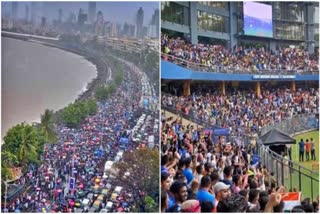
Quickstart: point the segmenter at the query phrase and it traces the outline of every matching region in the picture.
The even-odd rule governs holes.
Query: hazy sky
[[[102,10],[104,16],[104,20],[109,21],[115,22],[123,24],[125,22],[135,24],[135,18],[137,11],[139,7],[143,7],[144,13],[144,20],[143,25],[148,25],[150,21],[155,9],[159,8],[159,2],[96,2],[96,11]],[[88,12],[88,2],[37,2],[38,13],[37,15],[39,19],[42,15],[43,16],[47,17],[49,22],[55,19],[58,19],[58,10],[60,7],[63,11],[63,21],[69,17],[69,13],[72,12],[77,16],[80,8],[81,8],[86,12]],[[25,18],[25,6],[29,4],[29,17],[30,19],[31,2],[19,2],[18,11],[18,18]],[[12,2],[1,2],[2,10],[2,16],[12,12]]]

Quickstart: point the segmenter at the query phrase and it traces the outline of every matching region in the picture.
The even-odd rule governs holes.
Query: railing
[[[302,69],[285,70],[283,69],[257,69],[255,70],[247,68],[247,69],[240,68],[227,66],[228,67],[222,66],[208,66],[200,63],[196,63],[188,61],[183,59],[169,54],[161,53],[161,58],[167,61],[173,62],[174,64],[197,71],[214,72],[221,73],[225,73],[236,74],[234,73],[243,74],[269,74],[286,75],[307,74],[317,74],[320,72],[318,71],[310,71]]]
[[[14,189],[15,190],[8,191],[7,195],[2,196],[3,198],[2,202],[0,203],[4,203],[6,197],[7,201],[7,204],[10,204],[16,199],[29,188],[32,186],[31,180],[30,182],[29,179],[26,183]]]
[[[283,158],[282,156],[271,150],[258,139],[257,139],[257,146],[253,149],[255,154],[259,156],[261,165],[265,165],[267,169],[275,174],[277,186],[282,185],[286,186],[291,191],[295,188],[303,193],[304,198],[310,197],[313,201],[317,196],[319,188],[319,172],[311,170],[295,162]],[[296,133],[308,130],[319,129],[319,124],[318,119],[315,114],[300,114],[292,118],[284,120],[280,122],[271,124],[263,128],[259,136],[263,135],[273,128],[277,128],[280,130],[292,135]],[[213,125],[202,120],[194,117],[172,107],[162,105],[161,108],[195,123],[205,127],[213,127]],[[243,133],[241,140],[245,146],[249,144],[251,138],[255,136],[251,133]],[[231,136],[229,140],[234,140],[239,137]],[[302,189],[307,186],[310,185],[310,189]]]
[[[299,114],[292,117],[293,118],[286,119],[276,123],[272,123],[266,126],[262,129],[261,135],[265,134],[266,133],[272,129],[276,128],[290,135],[293,135],[299,132],[305,131],[306,130],[315,129],[319,128],[318,119],[315,114]]]
[[[311,170],[297,163],[284,158],[280,155],[270,150],[268,146],[263,145],[262,142],[258,139],[257,147],[258,155],[260,156],[261,164],[265,165],[269,170],[275,173],[277,184],[286,186],[290,189],[296,188],[303,193],[303,196],[311,198],[312,200],[316,198],[319,188],[319,172]],[[262,129],[262,135],[266,133],[271,129],[276,128],[287,133],[291,135],[304,131],[313,130],[319,129],[318,119],[315,114],[302,114],[294,117],[274,124],[270,124]],[[309,186],[310,184],[310,189],[304,189],[303,187]]]

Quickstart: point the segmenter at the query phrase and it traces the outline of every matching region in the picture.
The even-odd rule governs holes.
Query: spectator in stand
[[[219,136],[216,140],[207,128],[201,126],[197,127],[182,123],[182,119],[178,117],[162,118],[161,131],[161,143],[162,147],[161,172],[168,171],[175,182],[185,183],[188,194],[188,200],[196,200],[200,202],[201,210],[206,211],[212,211],[211,204],[215,211],[220,203],[232,195],[242,196],[250,212],[257,211],[266,211],[270,212],[283,210],[283,205],[278,195],[279,188],[276,173],[270,171],[258,162],[253,164],[252,158],[257,145],[251,138],[246,140],[240,137],[246,133],[251,136],[256,134],[263,127],[281,120],[290,119],[295,115],[309,112],[313,113],[317,111],[319,98],[317,90],[297,90],[297,92],[291,92],[287,89],[279,89],[275,90],[269,89],[263,90],[260,97],[256,97],[255,93],[251,91],[244,91],[223,95],[213,92],[199,89],[189,97],[162,94],[162,104],[167,105],[169,98],[173,107],[198,118],[202,122],[210,121],[210,125],[216,124],[230,131],[231,138]],[[170,191],[169,210],[175,203],[172,191]],[[184,206],[196,207],[197,203],[186,202]],[[304,100],[310,104],[308,112],[303,104]],[[219,191],[216,187],[220,185],[227,186]],[[226,200],[226,206],[234,206]],[[239,208],[240,213],[243,208]]]
[[[165,212],[168,207],[168,195],[166,190],[165,192],[162,188],[161,190],[161,212]]]
[[[176,38],[169,38],[166,34],[161,34],[161,46],[162,52],[167,55],[162,56],[166,60],[170,60],[177,63],[180,59],[180,64],[191,63],[201,68],[206,68],[206,70],[234,72],[265,72],[267,71],[277,73],[284,71],[293,73],[310,72],[318,71],[318,61],[319,63],[318,52],[311,54],[304,50],[297,48],[289,48],[281,47],[276,50],[267,50],[266,48],[262,47],[257,48],[253,47],[246,48],[241,46],[237,46],[231,49],[227,49],[221,45],[214,45],[198,43],[199,44],[190,44],[180,37]]]
[[[170,191],[173,197],[169,199],[169,206],[168,212],[180,212],[182,203],[187,200],[187,187],[186,183],[180,181],[176,181],[171,185],[170,190]],[[171,207],[170,204],[171,204],[172,204]],[[171,199],[171,203],[170,202]]]
[[[199,189],[197,193],[197,200],[201,201],[199,202],[209,201],[213,204],[215,204],[215,196],[208,191],[211,189],[211,180],[209,176],[203,176],[201,180],[200,188]]]
[[[187,180],[187,184],[190,184],[194,177],[192,171],[190,167],[191,165],[191,161],[192,161],[190,157],[189,157],[184,160],[185,168],[183,171],[183,174],[186,176]]]
[[[245,212],[247,208],[247,203],[244,197],[241,196],[237,194],[232,194],[232,195],[221,200],[217,206],[217,211],[218,213],[223,212],[229,212],[236,213]]]
[[[213,188],[214,190],[214,192],[216,196],[215,209],[216,209],[220,201],[230,196],[230,185],[226,185],[226,184],[222,182],[219,182],[215,184]]]
[[[181,212],[194,213],[192,212],[199,213],[201,210],[200,202],[197,200],[188,200],[184,202],[183,203],[181,206]]]
[[[162,172],[161,175],[161,189],[167,191],[169,191],[170,185],[171,183],[170,178],[170,174],[166,172]]]
[[[201,213],[209,213],[213,212],[214,206],[212,203],[213,202],[207,201],[205,201],[201,203]]]
[[[304,146],[305,148],[305,144],[302,138],[299,143],[299,161],[302,162],[304,161],[304,148],[305,150]]]

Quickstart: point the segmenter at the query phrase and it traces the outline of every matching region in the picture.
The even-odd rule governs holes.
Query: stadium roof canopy
[[[277,74],[273,75],[255,74],[250,74],[228,73],[209,72],[195,71],[175,64],[161,59],[161,79],[178,80],[186,80],[219,81],[248,81],[246,82],[255,81],[266,81],[270,80],[285,81],[319,81],[319,74],[303,74],[281,75]]]
[[[277,129],[273,129],[267,132],[267,133],[260,137],[260,139],[264,145],[270,146],[273,145],[279,145],[292,144],[296,144],[296,140],[295,139],[291,137],[287,134]]]

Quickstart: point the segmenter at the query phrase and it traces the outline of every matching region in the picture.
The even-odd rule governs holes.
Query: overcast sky
[[[96,7],[97,13],[100,9],[103,13],[105,21],[109,21],[116,22],[122,24],[125,22],[135,24],[137,10],[142,7],[144,11],[144,20],[143,25],[148,25],[155,10],[159,8],[159,2],[97,2]],[[47,17],[48,21],[51,22],[55,19],[58,19],[58,10],[60,7],[63,11],[63,20],[66,20],[69,16],[70,12],[75,13],[77,17],[80,7],[86,12],[88,12],[88,2],[37,2],[37,10],[38,8],[37,17],[39,18],[43,16]],[[31,2],[19,2],[18,7],[18,18],[24,18],[26,13],[25,5],[29,5],[29,17],[30,19]],[[2,16],[6,15],[11,13],[12,9],[12,2],[1,2],[2,10]]]

